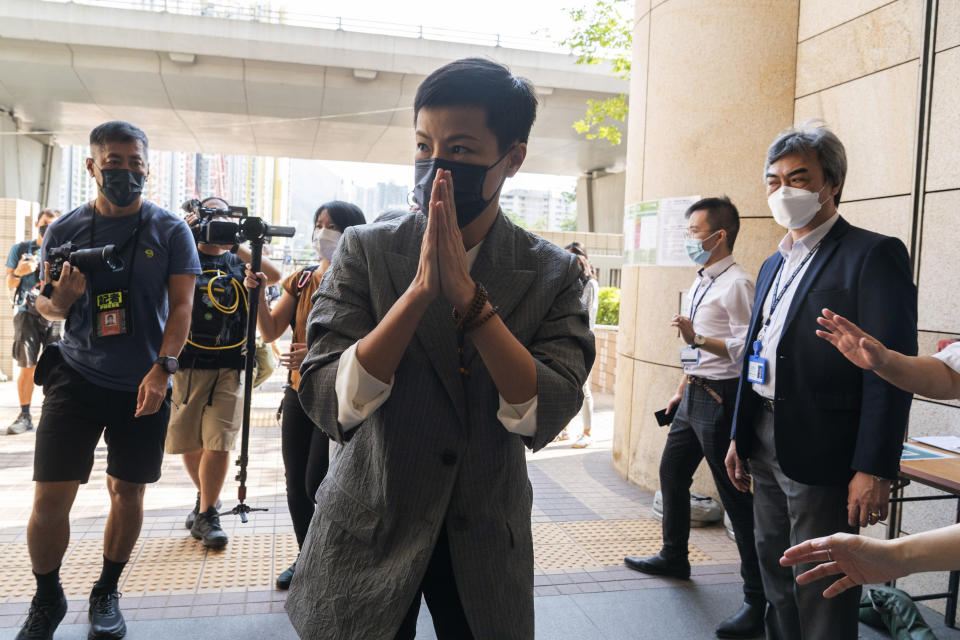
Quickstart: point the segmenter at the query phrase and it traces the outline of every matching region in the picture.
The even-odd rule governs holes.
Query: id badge
[[[680,358],[681,363],[685,365],[694,365],[699,364],[701,355],[700,350],[701,349],[688,346],[681,349]]]
[[[129,289],[95,292],[93,298],[93,331],[96,338],[127,335],[132,335],[133,331]]]
[[[766,384],[767,376],[767,360],[759,355],[763,344],[758,340],[753,344],[754,354],[749,356],[748,361],[748,365],[747,378],[748,382],[758,384]]]

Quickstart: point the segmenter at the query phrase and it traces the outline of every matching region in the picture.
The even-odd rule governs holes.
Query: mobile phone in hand
[[[661,427],[670,425],[672,422],[676,412],[676,406],[673,411],[667,414],[667,409],[663,409],[655,412],[655,417],[659,426]]]

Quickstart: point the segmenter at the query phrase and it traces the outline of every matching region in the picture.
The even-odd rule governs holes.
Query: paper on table
[[[910,438],[913,441],[931,446],[955,453],[960,452],[960,437],[956,436],[922,436]]]
[[[901,458],[901,462],[910,462],[918,460],[943,459],[955,458],[957,457],[945,452],[935,451],[934,449],[919,447],[904,443]]]

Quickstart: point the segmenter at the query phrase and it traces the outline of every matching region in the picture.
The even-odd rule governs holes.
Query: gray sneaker
[[[198,514],[191,530],[191,535],[202,542],[205,547],[213,549],[221,549],[228,543],[228,536],[223,530],[220,523],[220,519],[216,508],[212,507],[205,512]]]
[[[29,413],[22,413],[15,419],[16,420],[7,427],[7,435],[15,435],[23,433],[34,429],[31,417]]]
[[[194,508],[188,515],[185,521],[185,528],[189,530],[193,528],[194,522],[199,512],[201,496],[200,492],[198,491]],[[218,511],[222,508],[222,501],[218,499],[215,506]]]

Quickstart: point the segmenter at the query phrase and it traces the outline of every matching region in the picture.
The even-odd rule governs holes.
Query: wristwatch
[[[179,364],[177,358],[170,356],[160,356],[155,360],[154,364],[160,365],[165,372],[169,374],[174,374],[178,370]]]
[[[706,342],[706,337],[699,334],[695,334],[693,342],[693,346],[698,348],[703,346]]]

